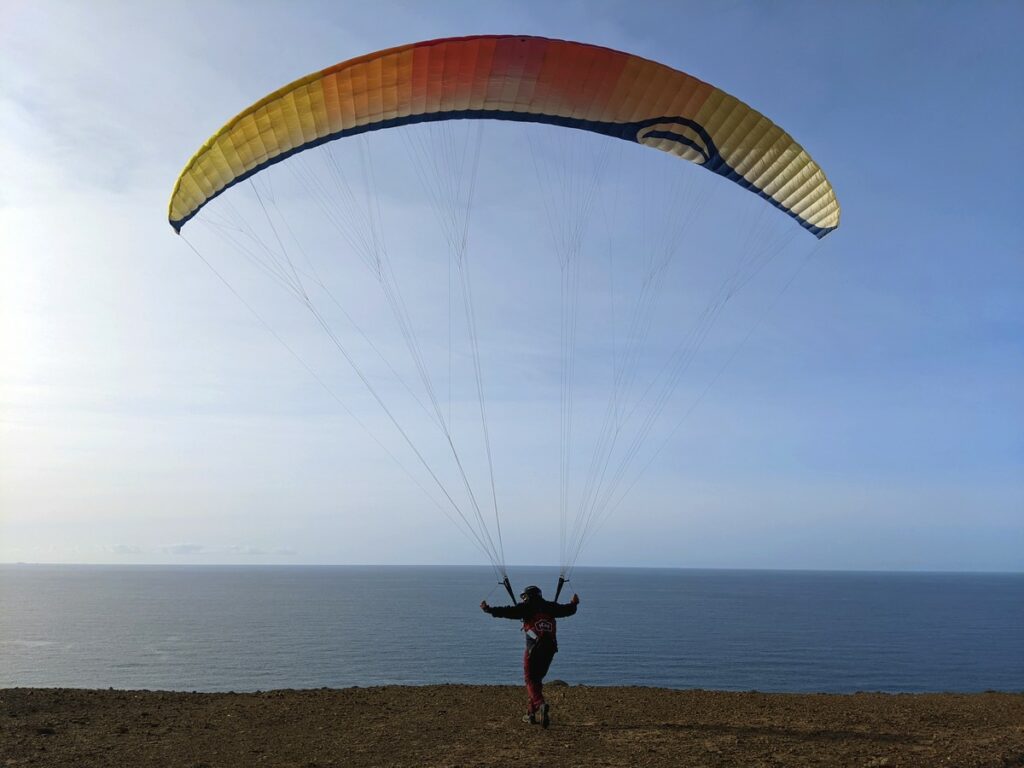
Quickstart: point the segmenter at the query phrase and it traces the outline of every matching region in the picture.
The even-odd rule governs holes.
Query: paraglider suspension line
[[[514,604],[518,602],[516,598],[515,594],[509,579],[506,575],[501,583],[504,587],[512,600]]]

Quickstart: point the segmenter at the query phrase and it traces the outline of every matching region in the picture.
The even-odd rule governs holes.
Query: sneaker
[[[541,724],[544,729],[548,728],[550,724],[550,709],[548,703],[543,703],[540,708]]]
[[[534,713],[530,713],[523,716],[522,720],[526,723],[533,724],[537,723],[536,717]]]

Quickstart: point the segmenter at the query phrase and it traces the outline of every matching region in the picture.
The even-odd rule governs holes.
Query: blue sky
[[[678,409],[751,326],[751,340],[581,557],[582,564],[724,567],[1022,570],[1024,563],[1024,234],[1019,215],[1020,45],[1024,14],[1019,4],[644,3],[392,4],[201,3],[109,5],[4,2],[0,7],[0,168],[0,561],[113,562],[464,563],[482,557],[209,273],[165,223],[166,200],[179,169],[206,137],[230,116],[287,81],[355,55],[398,44],[443,36],[513,32],[593,42],[655,59],[714,83],[748,102],[791,131],[827,171],[843,206],[843,223],[769,312],[765,310],[794,261],[768,276],[722,323]],[[544,314],[504,337],[502,287],[526,291],[533,275],[480,262],[484,342],[517,354],[491,357],[492,408],[508,562],[554,564],[558,558],[550,447],[558,436]],[[528,223],[513,241],[501,183],[526,184],[515,132],[488,126],[483,160],[475,240],[498,254],[528,250],[527,270],[542,270],[543,237]],[[393,446],[380,414],[336,359],[319,358],[345,402]],[[706,276],[698,259],[685,272],[685,257],[662,307],[659,344],[671,343],[667,310],[690,301],[687,279]],[[427,320],[438,303],[425,281],[410,297],[429,341],[442,333]],[[312,359],[321,353],[296,319],[282,314],[274,319]],[[387,197],[396,212],[418,211],[411,189]],[[735,194],[714,192],[709,221],[735,203]],[[385,166],[382,188],[399,190],[401,169]],[[339,263],[336,278],[358,285],[355,268]],[[394,231],[396,254],[419,235]],[[358,308],[372,324],[378,311],[369,300]],[[440,246],[426,256],[443,264]]]

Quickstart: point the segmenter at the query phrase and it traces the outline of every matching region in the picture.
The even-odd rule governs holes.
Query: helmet
[[[520,596],[524,600],[534,599],[542,597],[541,589],[533,584],[524,588]]]

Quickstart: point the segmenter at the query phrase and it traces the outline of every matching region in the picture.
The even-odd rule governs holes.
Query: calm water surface
[[[434,683],[518,683],[523,640],[517,623],[490,618],[478,610],[480,599],[505,603],[489,569],[438,567],[279,567],[9,566],[0,566],[0,686],[54,686],[243,691],[271,688]],[[601,569],[579,569],[572,584],[583,600],[579,614],[559,623],[560,647],[550,676],[574,683],[768,691],[1024,691],[1024,575]],[[516,586],[535,581],[550,591],[555,573],[519,567],[510,571]]]

